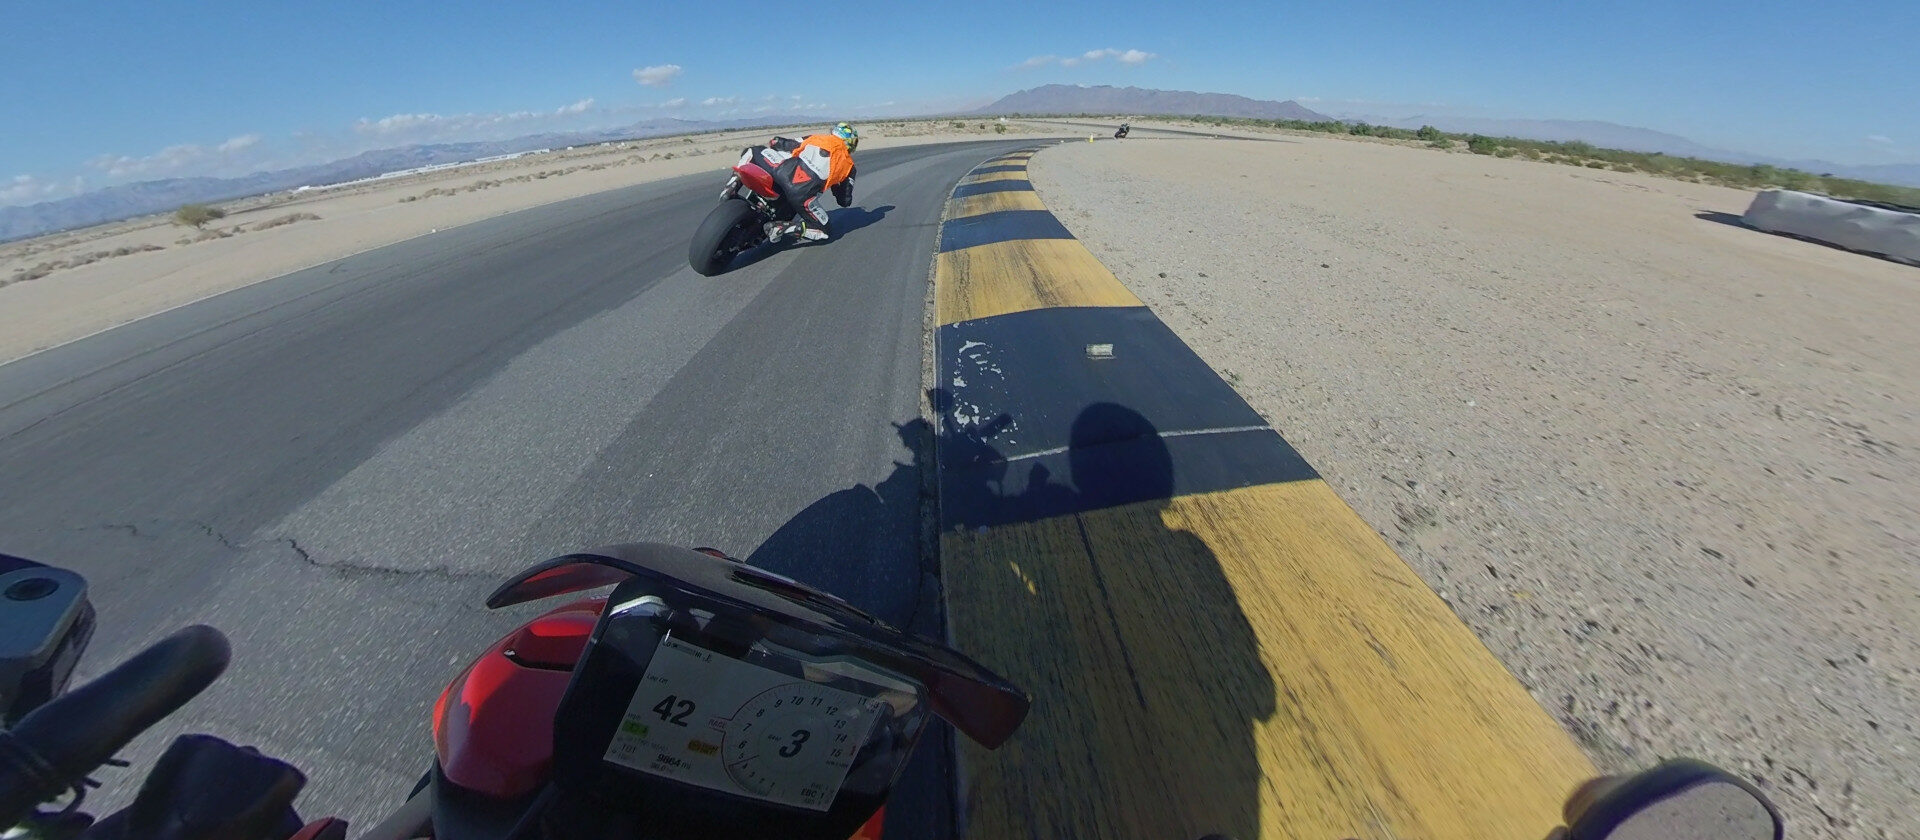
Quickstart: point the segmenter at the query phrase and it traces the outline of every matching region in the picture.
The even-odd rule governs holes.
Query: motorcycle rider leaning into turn
[[[819,200],[821,192],[831,189],[839,208],[851,205],[855,170],[852,153],[858,144],[859,135],[847,122],[841,122],[828,133],[814,134],[799,140],[783,137],[773,137],[767,147],[754,149],[772,170],[776,184],[796,213],[794,220],[788,223],[768,222],[767,236],[774,240],[795,232],[808,241],[828,240],[828,213]]]

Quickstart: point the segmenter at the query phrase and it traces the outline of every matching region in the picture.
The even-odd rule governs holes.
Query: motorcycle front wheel
[[[701,275],[710,277],[722,273],[736,255],[756,243],[762,236],[761,217],[745,200],[730,198],[723,201],[711,211],[695,232],[689,246],[689,261],[692,268]]]

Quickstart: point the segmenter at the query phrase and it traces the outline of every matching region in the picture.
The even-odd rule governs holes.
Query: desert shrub
[[[1494,152],[1494,156],[1501,158],[1511,158],[1516,154],[1516,150],[1509,147],[1499,147]]]
[[[1492,154],[1500,147],[1499,141],[1487,136],[1475,134],[1468,138],[1467,147],[1472,153],[1485,155]]]
[[[250,230],[257,231],[287,225],[302,221],[319,219],[319,215],[309,212],[299,212],[280,216],[273,219],[255,224]]]
[[[1008,130],[1006,125],[1003,123],[996,123],[993,130],[998,134],[1004,134]]]
[[[1432,140],[1427,144],[1434,149],[1450,149],[1455,145],[1453,140],[1443,136]]]
[[[965,125],[962,121],[952,121],[949,126],[954,129],[964,129]]]
[[[1607,168],[1607,162],[1600,160],[1591,160],[1586,162],[1585,166],[1588,168],[1597,169],[1603,169]]]
[[[200,229],[208,222],[224,218],[226,213],[218,208],[203,204],[192,203],[184,205],[177,209],[173,217],[174,224],[189,226]]]
[[[20,281],[38,279],[46,276],[59,269],[67,267],[64,261],[41,262],[31,268],[16,271],[13,278],[15,282]]]
[[[1416,133],[1417,139],[1432,142],[1443,138],[1443,134],[1436,127],[1429,125],[1423,125]]]

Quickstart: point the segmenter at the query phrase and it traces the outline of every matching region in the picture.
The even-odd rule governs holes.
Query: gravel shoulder
[[[1338,139],[1289,137],[1290,143],[1187,139],[1062,144],[1035,157],[1032,179],[1058,218],[1252,403],[1415,568],[1606,769],[1642,768],[1668,755],[1696,755],[1755,778],[1787,812],[1793,837],[1912,837],[1920,823],[1920,516],[1920,269],[1737,226],[1751,193],[1660,178]]]

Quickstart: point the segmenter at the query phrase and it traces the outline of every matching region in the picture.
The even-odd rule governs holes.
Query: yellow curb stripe
[[[1127,289],[1077,240],[1048,239],[1007,241],[937,254],[935,272],[937,325],[941,325],[1040,308],[1064,306],[1141,306],[1141,301]]]
[[[958,646],[1036,693],[1034,712],[1017,736],[996,754],[968,748],[970,831],[975,837],[1068,836],[1165,840],[1222,832],[1241,840],[1296,838],[1430,838],[1434,840],[1538,840],[1559,823],[1560,803],[1594,770],[1570,740],[1450,610],[1322,480],[1306,480],[1149,502],[1021,524],[942,534],[941,551],[952,632]]]
[[[1009,180],[1020,181],[1028,180],[1029,176],[1024,170],[1016,172],[990,172],[982,174],[965,176],[959,181],[960,185],[997,181],[1005,181]]]
[[[953,200],[949,205],[948,218],[964,218],[988,213],[1012,210],[1043,210],[1047,209],[1034,191],[1008,191],[1010,192],[989,193]]]

